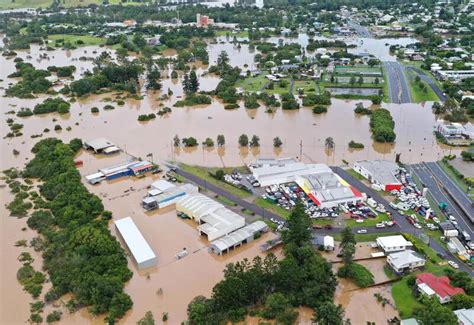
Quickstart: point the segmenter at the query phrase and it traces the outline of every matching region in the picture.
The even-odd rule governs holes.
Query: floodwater
[[[223,278],[223,271],[225,264],[260,255],[259,246],[267,240],[275,237],[273,233],[268,233],[252,243],[246,244],[228,254],[221,256],[209,253],[207,249],[209,243],[204,237],[200,237],[196,229],[197,224],[189,220],[184,221],[176,216],[175,210],[171,207],[162,212],[158,211],[147,213],[140,206],[141,198],[146,195],[147,187],[160,176],[154,175],[142,179],[132,178],[125,178],[107,182],[94,186],[86,184],[89,190],[101,198],[106,209],[112,211],[114,220],[130,216],[134,221],[158,257],[158,267],[138,272],[133,262],[129,259],[129,268],[135,273],[125,287],[125,291],[131,296],[135,306],[120,322],[125,324],[136,323],[149,309],[153,312],[156,320],[161,319],[162,313],[167,312],[169,316],[169,324],[177,324],[186,319],[186,306],[197,295],[209,296],[214,285]],[[2,248],[1,262],[2,266],[1,283],[2,301],[1,324],[20,324],[27,320],[29,315],[28,304],[31,300],[27,294],[22,292],[21,287],[14,277],[20,265],[15,261],[20,252],[28,249],[13,247],[13,243],[19,239],[31,239],[35,233],[30,230],[23,232],[19,230],[26,225],[26,219],[8,218],[3,203],[2,205]],[[77,157],[85,163],[80,169],[82,176],[95,172],[99,168],[117,163],[127,159],[125,154],[108,157],[95,156],[90,153],[83,153]],[[70,315],[63,306],[59,308],[63,311],[62,323],[73,324],[103,324],[103,317],[93,318],[85,309]],[[189,255],[181,260],[176,260],[175,255],[184,248],[188,249]],[[2,203],[6,202],[11,198],[6,189],[2,188]],[[41,259],[35,254],[37,258],[35,267],[41,268]],[[111,222],[110,228],[114,235],[116,232]],[[15,313],[7,313],[6,310],[15,310]],[[67,302],[66,296],[59,301]]]
[[[278,109],[273,113],[265,113],[265,108],[247,110],[243,106],[236,110],[223,110],[223,103],[214,99],[211,105],[195,107],[172,108],[172,112],[149,122],[137,122],[138,115],[158,112],[162,107],[171,106],[183,95],[180,79],[164,78],[162,91],[153,92],[142,91],[143,100],[128,99],[123,107],[112,103],[117,108],[107,111],[102,109],[107,103],[107,97],[114,98],[114,94],[91,96],[71,104],[71,112],[65,115],[51,114],[19,118],[9,112],[16,112],[23,107],[32,107],[47,97],[43,95],[35,99],[23,99],[0,97],[3,119],[0,123],[1,141],[0,169],[23,166],[32,157],[31,148],[40,138],[32,139],[31,136],[42,134],[42,138],[54,136],[66,141],[78,137],[84,140],[104,136],[129,153],[143,158],[151,152],[158,163],[168,160],[208,166],[236,166],[251,162],[260,157],[277,156],[281,157],[296,156],[306,162],[321,162],[339,166],[343,160],[350,162],[362,159],[392,159],[400,152],[402,161],[410,163],[440,158],[450,150],[437,144],[433,135],[435,120],[430,104],[386,104],[396,123],[397,140],[395,144],[377,144],[372,141],[368,117],[355,116],[353,110],[357,101],[334,99],[326,114],[314,115],[309,107],[295,111],[285,111]],[[138,205],[145,189],[152,181],[151,177],[139,180],[120,180],[89,188],[102,197],[106,208],[114,212],[114,218],[132,217],[158,255],[159,267],[150,273],[150,278],[137,272],[126,288],[136,305],[124,318],[124,323],[135,322],[149,310],[153,310],[156,318],[160,318],[162,312],[169,312],[171,323],[178,323],[185,318],[186,306],[193,297],[199,294],[209,295],[212,287],[221,278],[224,264],[257,255],[259,241],[245,246],[224,257],[211,256],[205,248],[206,241],[199,238],[192,223],[177,219],[173,210],[163,214],[146,215]],[[31,230],[21,231],[26,223],[25,219],[8,218],[4,205],[11,199],[7,188],[1,188],[1,254],[1,324],[20,324],[28,319],[30,296],[22,291],[16,279],[16,270],[21,266],[16,259],[19,253],[28,249],[13,247],[14,242],[20,239],[30,239],[35,235]],[[92,67],[92,60],[78,60],[82,56],[92,57],[107,49],[98,47],[87,47],[68,51],[56,50],[48,52],[40,50],[37,45],[28,51],[18,51],[20,57],[38,67],[73,65],[77,67],[75,79]],[[211,65],[223,49],[229,52],[232,64],[253,68],[253,54],[245,44],[239,49],[235,44],[209,44]],[[201,142],[207,137],[216,138],[218,134],[225,134],[226,146],[218,149],[188,148],[175,149],[171,143],[176,133],[180,138],[194,136]],[[6,77],[15,70],[13,59],[0,57],[0,87],[5,88],[15,81]],[[102,164],[108,164],[118,158],[98,158],[85,154],[81,156],[85,163],[81,173],[92,173]],[[262,147],[253,149],[240,149],[236,140],[243,133],[260,136]],[[219,81],[216,76],[203,75],[205,67],[197,63],[193,63],[197,68],[202,90],[213,90]],[[24,125],[22,137],[4,138],[8,133],[7,118],[11,118]],[[91,317],[84,311],[71,315],[65,313],[64,321],[68,323],[90,323]],[[173,256],[185,246],[193,254],[177,262]],[[348,150],[346,144],[352,140],[365,144],[364,150]],[[326,137],[333,137],[336,145],[334,150],[327,152],[324,145]],[[283,140],[283,147],[275,151],[272,141],[277,135]],[[32,254],[36,257],[35,265],[39,269],[42,262],[38,254]],[[169,99],[161,98],[169,89],[174,95]],[[95,106],[100,108],[99,114],[91,114],[90,109]],[[62,125],[62,131],[53,131],[56,124]],[[48,54],[49,59],[40,59],[40,54]],[[163,296],[155,293],[159,288],[163,288]],[[19,155],[13,156],[13,149],[19,150]],[[366,106],[370,106],[369,101],[361,101]],[[51,129],[50,133],[44,133],[45,128]],[[132,187],[136,190],[123,193]],[[165,55],[176,55],[172,51]],[[263,239],[272,237],[269,233]]]

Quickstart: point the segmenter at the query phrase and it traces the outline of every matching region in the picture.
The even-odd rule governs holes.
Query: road
[[[407,69],[414,71],[421,79],[429,85],[438,97],[443,103],[446,99],[446,97],[443,92],[431,78],[422,70],[416,67],[413,67],[409,66],[411,67],[407,67]]]
[[[372,35],[368,29],[366,27],[359,24],[351,20],[348,20],[348,25],[352,28],[362,37],[368,37],[366,38],[372,37]]]
[[[405,103],[411,103],[411,98],[407,80],[404,71],[404,67],[400,63],[393,61],[385,61],[384,64],[389,86],[389,90],[390,102],[400,104]]]
[[[341,168],[339,167],[330,167],[333,171],[361,192],[365,192],[369,196],[373,198],[379,203],[384,204],[387,211],[391,212],[394,219],[397,223],[398,227],[387,228],[383,229],[385,232],[390,231],[398,231],[402,233],[410,233],[416,236],[423,231],[415,228],[406,221],[405,217],[401,216],[398,212],[390,207],[385,199],[374,190],[364,184]],[[451,259],[455,260],[459,263],[460,270],[465,271],[474,276],[474,271],[455,256],[448,252],[445,248],[435,241],[430,239],[429,246],[437,252],[451,257]],[[427,185],[430,190],[430,194],[432,194],[438,190],[437,184]],[[420,170],[415,167],[416,174],[421,173],[425,176],[425,170]],[[369,233],[377,232],[372,229],[367,229]],[[433,181],[429,176],[428,177],[429,180]]]
[[[352,232],[356,233],[359,229],[363,228],[367,230],[367,233],[378,233],[393,232],[410,233],[417,236],[421,231],[415,228],[407,222],[405,218],[389,206],[387,201],[378,193],[355,178],[340,167],[331,167],[333,171],[346,180],[351,185],[375,199],[379,203],[383,204],[392,215],[397,224],[394,227],[378,229],[374,227],[352,227]],[[248,202],[217,186],[212,184],[197,176],[187,172],[173,165],[167,165],[175,170],[177,174],[200,186],[232,201],[244,208],[249,210],[262,217],[268,219],[273,218],[280,221],[285,221],[284,219],[273,213],[250,202]],[[430,240],[429,246],[437,252],[450,256],[453,256],[434,240]],[[334,228],[330,230],[317,230],[316,233],[327,233],[334,234],[340,232],[343,228]],[[474,275],[474,271],[458,260],[461,270],[469,272],[472,275]]]
[[[445,191],[450,194],[450,198],[453,197],[457,205],[461,206],[461,210],[463,217],[465,217],[467,223],[474,223],[474,208],[472,205],[473,201],[451,178],[437,163],[433,162],[425,163],[425,164],[429,169],[430,171],[438,180],[444,187]]]

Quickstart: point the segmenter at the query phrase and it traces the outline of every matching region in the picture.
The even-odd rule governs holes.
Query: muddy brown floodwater
[[[222,102],[214,99],[210,106],[173,108],[171,113],[144,123],[137,122],[138,115],[156,112],[162,107],[171,106],[183,95],[180,79],[164,78],[162,91],[153,93],[142,90],[143,100],[128,99],[123,106],[115,105],[115,110],[103,111],[107,97],[115,97],[111,94],[92,96],[72,103],[70,113],[64,115],[50,114],[20,118],[13,114],[23,107],[32,108],[47,97],[42,95],[34,99],[3,98],[4,90],[0,91],[0,103],[3,119],[0,123],[0,169],[23,166],[32,157],[31,148],[40,138],[31,139],[33,135],[52,136],[68,141],[77,137],[85,140],[97,137],[106,137],[131,155],[144,157],[151,152],[156,162],[169,160],[209,166],[236,166],[251,162],[259,157],[280,156],[299,156],[304,162],[322,162],[334,165],[357,160],[379,158],[392,159],[400,152],[402,161],[410,163],[438,159],[450,150],[437,144],[433,134],[435,118],[431,110],[431,103],[420,104],[384,104],[391,112],[396,124],[397,140],[395,144],[377,144],[372,141],[368,117],[355,116],[353,110],[357,101],[334,100],[327,113],[315,116],[308,107],[293,112],[277,109],[275,113],[265,113],[265,108],[247,110],[242,106],[236,110],[224,110]],[[174,210],[161,214],[146,215],[138,205],[146,187],[153,179],[149,177],[141,180],[121,180],[88,188],[103,199],[105,207],[114,212],[114,218],[132,217],[158,255],[159,267],[147,276],[137,272],[134,265],[129,264],[135,275],[125,288],[136,304],[121,323],[133,323],[151,309],[159,319],[162,312],[169,312],[171,324],[177,324],[186,317],[186,306],[193,297],[200,294],[209,295],[212,287],[222,276],[222,271],[226,263],[252,257],[259,253],[258,245],[273,235],[268,233],[260,240],[239,249],[224,257],[217,257],[208,253],[205,240],[198,237],[194,224],[177,219]],[[25,219],[9,218],[4,205],[11,199],[7,188],[1,188],[1,248],[0,252],[1,278],[0,324],[22,324],[28,319],[30,296],[22,291],[16,279],[16,270],[21,266],[16,258],[24,249],[12,246],[19,239],[31,239],[35,234],[30,230],[20,230],[27,225]],[[82,56],[95,57],[108,48],[86,47],[70,51],[56,50],[47,52],[34,45],[29,51],[18,51],[18,56],[38,68],[46,68],[51,65],[73,65],[77,67],[74,77],[79,79],[81,74],[92,67],[92,60],[79,60]],[[245,44],[240,48],[219,37],[219,42],[208,46],[211,65],[222,50],[228,51],[231,64],[254,69],[254,55]],[[176,133],[180,138],[194,136],[201,142],[207,137],[216,138],[218,134],[225,134],[226,148],[214,149],[192,148],[175,150],[171,143]],[[345,285],[337,296],[349,314],[356,313],[358,301],[373,299],[372,289],[348,291]],[[13,60],[1,56],[0,61],[0,87],[4,89],[16,81],[6,76],[15,71]],[[202,90],[213,90],[219,82],[219,77],[204,74],[206,67],[198,63],[193,63],[197,69]],[[262,147],[252,150],[238,148],[237,139],[243,133],[260,136]],[[80,173],[94,172],[101,164],[109,165],[115,158],[99,159],[83,153],[85,164]],[[8,117],[24,125],[21,137],[5,138],[9,130],[5,121]],[[72,315],[65,313],[64,323],[91,323],[91,317],[84,310]],[[192,253],[183,260],[176,261],[173,256],[185,246]],[[364,150],[349,150],[346,145],[352,140],[365,144]],[[327,152],[324,145],[326,137],[333,137],[336,145],[334,150]],[[272,145],[275,136],[282,138],[283,147],[275,151]],[[377,46],[380,56],[387,55],[387,48],[378,41]],[[159,98],[170,89],[174,95],[164,101]],[[35,252],[35,267],[41,268],[41,258]],[[372,320],[386,318],[392,311],[376,317],[374,312]],[[98,114],[92,114],[90,109],[96,106],[101,110]],[[62,125],[62,131],[53,131],[56,124]],[[165,51],[166,56],[176,55],[176,51]],[[164,290],[162,296],[155,293],[160,287]],[[41,59],[40,54],[48,54],[48,59]],[[362,50],[370,44],[359,44]],[[20,152],[15,156],[11,153],[14,149]],[[362,101],[367,107],[371,104],[367,101]],[[136,190],[123,193],[132,187]]]

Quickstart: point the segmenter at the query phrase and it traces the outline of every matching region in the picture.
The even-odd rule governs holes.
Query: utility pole
[[[299,157],[300,162],[302,158],[302,140],[300,140],[300,144]]]

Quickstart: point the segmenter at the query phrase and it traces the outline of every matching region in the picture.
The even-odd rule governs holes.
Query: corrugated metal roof
[[[121,219],[114,222],[116,227],[126,244],[129,249],[135,260],[139,264],[145,262],[151,259],[156,258],[156,256],[151,248],[137,227],[131,217],[127,217],[122,219]]]

